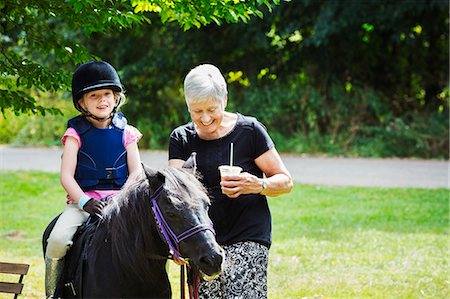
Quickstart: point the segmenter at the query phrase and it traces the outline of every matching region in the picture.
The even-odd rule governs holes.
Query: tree
[[[22,109],[31,113],[50,108],[28,103],[36,98],[31,90],[66,90],[75,64],[98,56],[117,66],[131,104],[123,107],[125,113],[144,133],[143,147],[164,147],[171,128],[188,120],[181,89],[183,77],[194,65],[207,62],[216,64],[223,72],[229,84],[230,100],[227,108],[256,116],[268,126],[288,148],[304,152],[304,144],[316,152],[348,153],[359,147],[369,155],[399,156],[448,157],[448,121],[449,96],[448,73],[448,44],[449,4],[447,0],[390,0],[340,1],[318,0],[286,1],[251,1],[204,1],[169,0],[105,2],[69,0],[62,4],[46,3],[21,0],[18,6],[0,3],[0,37],[3,55],[11,57],[14,64],[0,60],[1,73],[0,92],[9,84],[12,91],[24,93],[7,98],[0,94],[0,106],[21,113]],[[64,8],[48,8],[57,5]]]
[[[127,116],[139,121],[138,126],[145,131],[145,147],[164,146],[171,128],[188,119],[181,91],[182,77],[196,64],[210,62],[217,64],[229,81],[230,100],[227,105],[232,111],[235,106],[242,113],[255,115],[285,140],[298,144],[301,137],[308,144],[315,144],[320,151],[334,150],[338,153],[349,151],[358,146],[370,153],[401,156],[416,155],[433,157],[448,152],[448,25],[448,2],[441,0],[418,1],[404,0],[330,1],[324,0],[283,2],[263,19],[252,19],[249,24],[227,24],[220,26],[214,23],[184,33],[175,26],[162,26],[158,23],[131,34],[120,34],[103,39],[102,48],[92,43],[89,47],[122,67],[129,96],[134,104],[125,106]],[[108,49],[107,44],[117,44],[119,50]],[[369,142],[378,142],[376,148]]]
[[[124,0],[108,1],[92,0],[88,1],[82,0],[57,1],[45,0],[39,1],[31,0],[8,0],[0,2],[0,39],[1,43],[0,58],[0,108],[3,114],[7,108],[17,114],[28,113],[45,115],[47,113],[56,114],[61,112],[57,109],[43,106],[38,103],[36,94],[41,91],[56,91],[68,89],[71,73],[75,65],[96,58],[82,43],[85,39],[95,33],[105,33],[135,28],[151,23],[151,14],[157,14],[163,23],[176,22],[186,30],[192,27],[199,27],[213,22],[220,25],[224,22],[247,22],[253,16],[263,17],[260,6],[271,8],[279,3],[279,0],[262,0],[250,1],[228,0],[217,1],[201,0],[192,1],[184,0]]]

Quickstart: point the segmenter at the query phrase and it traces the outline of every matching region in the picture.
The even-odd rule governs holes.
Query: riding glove
[[[96,215],[100,217],[101,217],[102,213],[102,209],[105,207],[106,203],[92,198],[86,202],[83,207],[83,210],[87,212],[91,215],[93,216]]]

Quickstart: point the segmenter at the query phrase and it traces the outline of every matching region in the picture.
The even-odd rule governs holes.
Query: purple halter
[[[174,233],[165,219],[158,205],[156,200],[159,195],[163,189],[163,185],[161,185],[154,193],[151,197],[152,205],[152,209],[154,213],[155,220],[165,241],[169,247],[173,254],[175,258],[183,260],[179,251],[179,243],[184,240],[198,233],[206,230],[210,230],[214,235],[215,233],[211,225],[201,224],[191,228],[178,235],[178,236]]]

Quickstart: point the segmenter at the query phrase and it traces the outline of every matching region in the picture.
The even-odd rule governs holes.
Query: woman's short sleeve
[[[255,119],[254,121],[255,135],[255,158],[258,157],[270,149],[274,147],[274,144],[271,138],[268,133],[266,128],[262,123]]]
[[[169,160],[172,159],[180,159],[186,161],[189,157],[192,151],[192,146],[195,146],[195,141],[193,141],[193,136],[196,135],[195,130],[191,122],[187,124],[182,125],[173,130],[170,135],[168,155]]]

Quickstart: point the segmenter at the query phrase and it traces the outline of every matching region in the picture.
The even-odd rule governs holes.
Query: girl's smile
[[[79,105],[85,110],[92,115],[101,120],[109,118],[116,104],[116,99],[114,93],[111,89],[101,89],[89,92],[83,95],[83,96],[79,101]],[[92,122],[97,126],[102,127],[106,124],[98,124],[101,123],[99,120]]]

